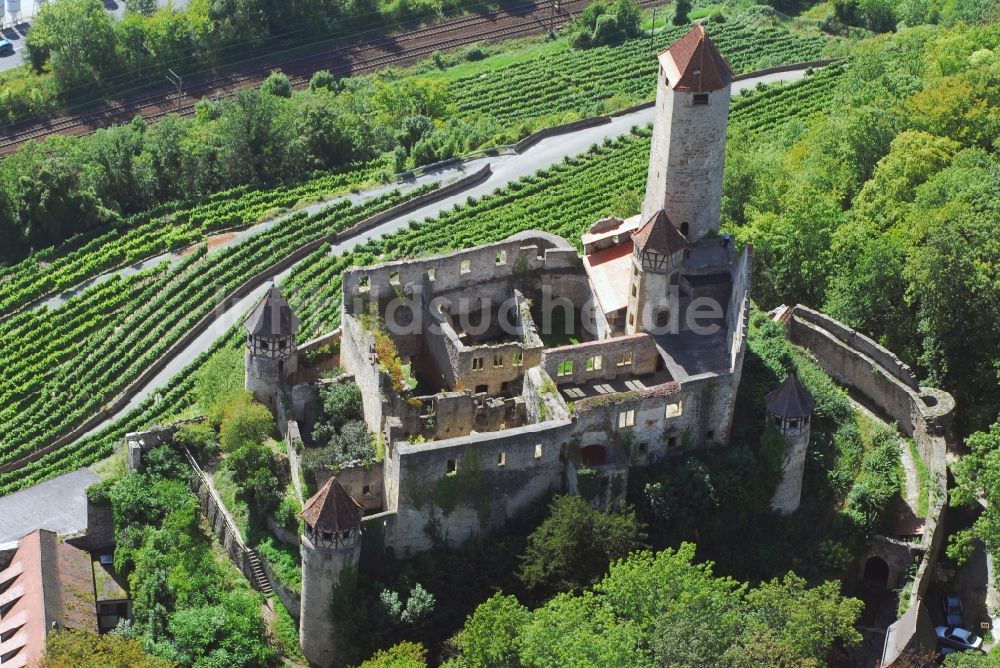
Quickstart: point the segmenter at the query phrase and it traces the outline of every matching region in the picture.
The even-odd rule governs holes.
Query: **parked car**
[[[961,601],[957,595],[949,594],[942,598],[942,603],[945,619],[945,623],[949,626],[955,626],[960,627],[963,623],[963,611]]]
[[[4,39],[0,39],[0,55],[8,55],[14,53],[14,48],[12,43],[8,40]]]
[[[955,626],[940,626],[935,628],[937,639],[940,644],[944,646],[960,650],[979,650],[982,645],[982,638],[975,635],[969,630]]]

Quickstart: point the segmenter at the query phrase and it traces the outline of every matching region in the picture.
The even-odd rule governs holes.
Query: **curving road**
[[[332,254],[344,253],[369,240],[407,228],[411,221],[422,221],[465,201],[470,196],[482,197],[511,182],[557,163],[568,157],[586,152],[595,143],[628,134],[633,126],[650,124],[653,120],[653,108],[648,108],[615,118],[609,123],[543,139],[524,153],[477,159],[439,170],[410,181],[365,191],[356,196],[360,199],[374,196],[388,188],[415,186],[417,181],[424,182],[452,180],[479,170],[486,164],[491,164],[492,174],[487,180],[461,192],[384,222],[373,228],[332,246]],[[99,431],[158,390],[173,376],[227,332],[265,293],[270,282],[266,280],[247,296],[227,305],[225,311],[210,327],[170,360],[163,370],[142,388],[123,409],[111,415],[87,434]],[[806,76],[804,69],[744,79],[733,83],[733,95],[760,82],[769,83],[798,80]],[[13,508],[8,502],[16,495],[0,498],[0,517]],[[315,212],[331,204],[333,200],[313,205],[310,209]],[[273,277],[279,283],[291,272],[291,268]],[[44,526],[46,518],[40,514],[37,520],[38,526]],[[83,487],[90,483],[81,478]]]

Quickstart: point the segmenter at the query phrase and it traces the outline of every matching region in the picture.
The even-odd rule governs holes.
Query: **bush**
[[[290,82],[288,78],[284,73],[277,71],[273,71],[265,80],[261,85],[261,92],[279,97],[290,98],[292,94],[292,90]]]
[[[330,443],[347,422],[363,418],[361,390],[356,382],[344,382],[321,388],[319,393],[322,406],[322,411],[316,422],[313,431],[313,439],[321,443]]]
[[[274,419],[268,408],[254,401],[249,393],[243,392],[231,399],[222,411],[219,439],[223,452],[234,452],[240,447],[248,443],[261,443],[269,437],[274,429]]]
[[[309,84],[309,89],[314,92],[320,90],[325,90],[335,92],[339,89],[337,80],[333,74],[327,70],[319,70],[314,73],[311,78]]]
[[[570,26],[570,44],[575,48],[589,48],[595,46],[619,44],[626,39],[639,35],[640,29],[641,15],[638,5],[632,0],[616,0],[611,6],[602,2],[595,2],[588,6],[581,15]]]
[[[198,461],[202,463],[211,459],[217,455],[220,449],[216,433],[207,422],[184,424],[175,432],[173,440],[178,445],[186,447]]]
[[[360,668],[424,668],[428,665],[426,649],[420,644],[407,641],[403,641],[387,650],[381,650],[377,652],[369,659],[361,664]]]
[[[247,504],[249,508],[260,516],[264,515],[276,507],[281,500],[283,487],[281,480],[282,467],[281,462],[275,453],[265,445],[250,441],[242,445],[225,460],[226,466],[232,473],[241,497]]]

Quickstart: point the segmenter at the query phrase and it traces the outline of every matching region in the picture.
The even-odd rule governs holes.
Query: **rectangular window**
[[[628,317],[628,322],[629,326],[634,326],[635,319],[634,314],[629,314]]]
[[[631,351],[624,351],[621,355],[618,361],[618,367],[631,366],[633,361],[633,356]]]
[[[495,261],[497,266],[505,265],[506,261],[507,255],[505,250],[501,250],[496,253],[496,257]]]
[[[359,291],[363,293],[369,291],[370,287],[370,281],[368,276],[360,276],[359,279]]]
[[[506,461],[505,452],[501,452],[498,454],[497,465],[499,467],[504,467],[506,463]]]
[[[523,365],[523,356],[521,352],[513,352],[511,356],[511,360],[512,366],[519,367]]]
[[[462,260],[460,266],[460,273],[463,274],[469,273],[471,270],[471,260]]]
[[[705,93],[701,93],[699,94],[695,94],[693,98],[693,105],[707,105],[709,102],[709,94]]]
[[[435,267],[431,267],[427,269],[427,278],[430,282],[435,280]]]
[[[472,370],[475,371],[479,370],[483,370],[484,366],[484,357],[474,357],[472,360]]]
[[[673,448],[677,446],[677,438],[672,436],[668,438],[668,442],[667,444],[668,448]]]
[[[709,430],[706,435],[706,440],[710,441],[714,440],[714,431],[710,430]]]
[[[640,455],[646,455],[648,452],[649,447],[648,443],[640,443],[638,447],[638,451]]]
[[[634,426],[635,422],[635,411],[632,409],[619,412],[618,417],[618,428],[623,429]]]
[[[667,405],[665,411],[665,418],[673,418],[678,417],[682,415],[682,402],[678,401],[678,402]]]
[[[603,355],[595,355],[597,356],[588,357],[587,360],[587,367],[586,367],[588,371],[601,370],[603,367]]]
[[[535,447],[534,455],[535,459],[540,459],[542,458],[543,450],[543,445],[541,444],[536,444]]]
[[[504,359],[502,353],[495,353],[493,359],[493,368],[499,368],[504,366]]]
[[[637,284],[633,282],[631,289],[631,296],[636,298],[637,294]]]
[[[370,485],[364,485],[363,488],[363,495],[368,496],[371,494],[371,490]]]
[[[400,274],[398,270],[390,273],[389,283],[392,285],[400,285]]]
[[[446,475],[452,475],[457,473],[457,459],[448,459],[446,465]]]
[[[558,364],[557,373],[559,377],[572,375],[574,368],[574,364],[573,360],[564,360]]]

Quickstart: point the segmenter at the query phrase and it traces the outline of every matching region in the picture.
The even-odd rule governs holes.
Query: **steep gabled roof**
[[[262,337],[275,337],[296,336],[299,324],[299,320],[292,311],[276,286],[272,284],[265,296],[246,319],[245,323],[249,334]]]
[[[319,531],[341,532],[358,527],[363,515],[363,508],[351,496],[335,478],[331,477],[315,495],[304,504],[301,516],[308,525]]]
[[[704,28],[699,23],[659,55],[659,60],[673,89],[688,92],[712,92],[728,86],[733,81],[733,73],[731,67],[705,32]]]
[[[664,210],[662,208],[631,235],[636,254],[641,257],[644,252],[649,251],[657,252],[668,256],[687,247],[688,243],[686,239],[671,222]]]
[[[765,397],[765,404],[768,411],[773,414],[786,419],[804,418],[810,415],[815,407],[815,401],[797,378],[794,373],[790,373],[784,382]]]

